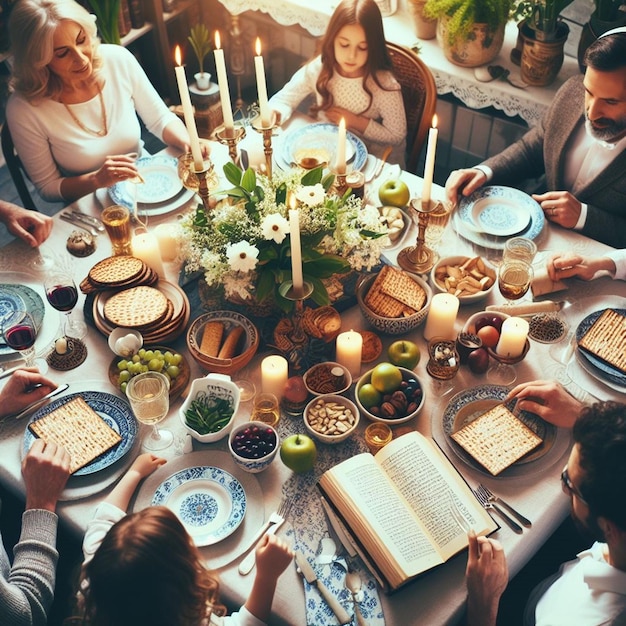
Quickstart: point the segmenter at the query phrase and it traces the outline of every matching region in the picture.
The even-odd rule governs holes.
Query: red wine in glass
[[[30,367],[34,365],[35,350],[34,349],[37,333],[32,316],[28,312],[15,316],[18,321],[10,322],[2,327],[4,338],[8,346],[15,350],[20,352],[26,361],[26,366]]]
[[[78,293],[76,287],[73,285],[53,285],[46,293],[47,299],[52,306],[59,311],[64,312],[68,312],[72,310],[76,304],[78,299]]]
[[[79,339],[85,335],[86,329],[84,323],[76,322],[71,319],[71,313],[78,301],[78,291],[74,281],[69,273],[60,272],[50,274],[44,284],[47,299],[51,306],[67,315],[67,322],[64,331],[67,336]]]

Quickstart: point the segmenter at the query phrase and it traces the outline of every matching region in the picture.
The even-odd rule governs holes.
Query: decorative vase
[[[563,22],[559,22],[555,37],[549,41],[541,41],[535,37],[534,31],[527,24],[523,24],[520,30],[524,42],[522,51],[521,64],[521,77],[524,82],[533,86],[545,86],[551,84],[556,78],[562,66],[564,57],[564,45],[569,33],[569,26]]]
[[[504,40],[505,24],[498,25],[497,29],[491,29],[487,23],[475,23],[468,36],[462,38],[458,38],[451,46],[448,35],[448,23],[450,18],[446,17],[438,20],[437,29],[437,40],[443,51],[446,58],[453,64],[464,67],[475,67],[486,64],[493,60],[501,50]]]
[[[416,36],[420,39],[427,40],[435,38],[437,29],[437,20],[426,17],[423,12],[424,6],[426,4],[426,0],[408,0],[408,9],[413,19],[413,23]]]
[[[619,19],[611,21],[603,20],[599,19],[596,12],[591,14],[589,22],[585,23],[582,28],[578,46],[577,55],[579,68],[582,74],[585,68],[584,61],[584,56],[587,49],[600,35],[612,29],[626,25],[626,13]]]
[[[204,91],[209,89],[210,85],[211,74],[207,72],[200,72],[193,74],[196,81],[196,85],[198,89]]]

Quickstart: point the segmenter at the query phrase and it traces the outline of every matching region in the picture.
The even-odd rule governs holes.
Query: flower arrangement
[[[210,213],[201,205],[182,219],[183,239],[183,252],[189,272],[202,271],[208,286],[223,286],[226,298],[255,299],[260,302],[272,297],[281,309],[288,311],[293,304],[278,293],[278,286],[291,277],[289,209],[298,206],[304,280],[313,284],[312,300],[319,305],[329,304],[329,297],[322,279],[352,270],[368,271],[378,264],[383,246],[388,245],[387,228],[380,222],[378,208],[363,205],[362,201],[349,193],[339,196],[329,191],[334,180],[332,175],[324,177],[322,167],[306,172],[300,169],[275,173],[271,179],[250,169],[244,172],[232,163],[224,165],[225,177],[234,186]]]

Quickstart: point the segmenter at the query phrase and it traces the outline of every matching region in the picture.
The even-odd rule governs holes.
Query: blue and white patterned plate
[[[246,495],[242,485],[233,475],[217,467],[211,466],[197,466],[184,469],[170,476],[158,486],[150,504],[167,506],[177,515],[198,547],[217,543],[232,534],[243,521],[246,510]]]
[[[530,211],[527,206],[522,205],[518,202],[506,197],[496,199],[487,197],[477,200],[474,204],[472,210],[472,218],[475,224],[485,233],[498,236],[513,236],[525,229],[529,224],[531,217]]]
[[[492,476],[488,471],[451,438],[452,434],[498,404],[502,403],[509,391],[508,387],[497,385],[483,385],[464,390],[452,397],[443,413],[443,430],[450,446],[456,455],[464,462],[487,475]],[[534,414],[522,410],[517,417],[543,440],[543,444],[502,472],[497,477],[505,477],[524,473],[525,466],[539,459],[549,452],[555,442],[557,434],[557,429]],[[513,403],[507,407],[512,410]]]
[[[124,456],[132,447],[137,434],[137,423],[127,402],[123,399],[112,394],[98,391],[84,391],[79,393],[69,394],[52,401],[34,413],[29,420],[29,424],[43,417],[76,397],[81,396],[90,407],[103,418],[108,425],[121,435],[122,439],[120,443],[85,466],[76,471],[72,476],[82,476],[92,474],[109,467]],[[27,424],[24,435],[23,446],[23,456],[27,453],[35,439]]]
[[[485,231],[483,225],[475,221],[475,208],[477,204],[485,209],[488,205],[510,206],[517,206],[519,211],[524,211],[530,216],[526,226],[519,231],[512,234],[534,240],[542,231],[545,221],[544,214],[541,206],[526,193],[510,187],[498,186],[487,186],[477,190],[469,196],[461,199],[454,214],[454,222],[455,228],[459,235],[470,241],[486,248],[497,249],[503,249],[507,237]]]
[[[601,382],[605,379],[621,387],[626,387],[626,374],[617,368],[588,351],[584,349],[579,348],[579,355],[586,361],[594,367],[585,369]],[[584,318],[579,324],[576,330],[576,340],[578,344],[581,340],[606,309],[602,309],[591,314]],[[611,308],[621,315],[626,317],[626,309]]]
[[[306,148],[317,149],[323,149],[329,156],[329,163],[334,163],[337,146],[338,127],[333,124],[320,122],[312,124],[286,132],[283,138],[281,156],[288,165],[296,161],[296,154]],[[348,130],[347,137],[346,159],[353,169],[361,170],[365,163],[368,155],[366,146],[362,140]]]
[[[20,321],[17,316],[18,311],[25,310],[31,314],[37,331],[40,329],[44,318],[45,306],[41,297],[32,289],[26,285],[10,284],[1,283],[0,286],[0,320],[3,324],[12,319],[13,323]],[[0,330],[0,355],[11,354],[16,352],[6,344]]]

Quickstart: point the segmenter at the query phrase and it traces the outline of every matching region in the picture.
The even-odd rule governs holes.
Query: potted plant
[[[98,29],[102,41],[106,43],[117,44],[121,43],[119,28],[120,0],[89,0],[89,4],[95,15]]]
[[[582,28],[578,49],[578,61],[581,72],[585,70],[583,60],[586,49],[602,34],[614,28],[626,25],[626,0],[595,0],[595,8],[591,15],[589,20]]]
[[[194,75],[198,90],[208,90],[210,86],[210,82],[211,74],[204,71],[204,60],[206,56],[212,49],[210,39],[209,32],[205,25],[199,23],[191,28],[191,33],[188,39],[191,44],[199,63],[199,72]]]
[[[423,11],[427,17],[438,19],[437,38],[446,58],[453,63],[467,67],[473,67],[486,64],[497,56],[502,46],[505,26],[508,20],[511,7],[511,0],[427,0]]]

